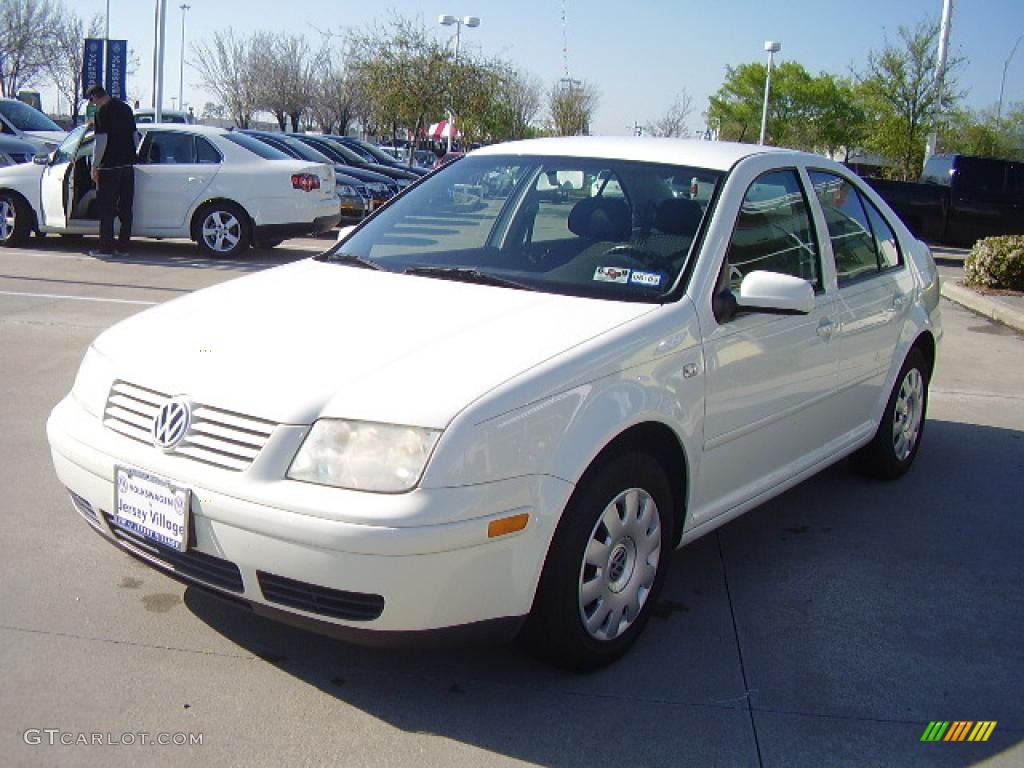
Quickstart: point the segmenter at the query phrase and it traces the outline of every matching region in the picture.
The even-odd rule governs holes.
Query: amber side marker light
[[[526,528],[529,520],[529,514],[522,513],[516,515],[492,521],[488,525],[488,538],[494,538],[520,531]]]

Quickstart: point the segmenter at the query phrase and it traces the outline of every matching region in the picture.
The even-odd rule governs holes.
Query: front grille
[[[183,577],[241,594],[244,590],[241,574],[237,566],[229,561],[194,550],[182,552],[165,546],[119,526],[111,515],[104,513],[105,518],[117,540],[131,549],[156,560],[164,567]]]
[[[276,423],[200,404],[193,404],[191,425],[184,439],[172,449],[171,453],[183,455],[203,463],[235,471],[242,471],[251,464],[269,439]],[[154,416],[169,396],[165,394],[117,380],[111,388],[104,413],[104,426],[137,441],[152,446],[151,429]]]
[[[263,572],[257,571],[258,582],[265,598],[269,601],[309,612],[352,621],[369,621],[378,618],[383,612],[385,601],[381,595],[350,592],[323,587]]]

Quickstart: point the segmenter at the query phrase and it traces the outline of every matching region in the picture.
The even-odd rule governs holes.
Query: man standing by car
[[[125,103],[108,95],[102,86],[94,85],[87,92],[89,103],[97,107],[94,121],[95,139],[93,156],[92,177],[97,186],[97,201],[100,219],[100,241],[98,250],[89,252],[94,256],[127,255],[130,245],[133,212],[135,148],[136,125],[132,109]],[[120,221],[120,229],[115,252],[114,229],[115,212]]]

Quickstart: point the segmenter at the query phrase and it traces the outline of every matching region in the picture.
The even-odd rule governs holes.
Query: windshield
[[[43,113],[20,101],[5,100],[0,103],[0,113],[17,129],[23,131],[59,131],[63,133],[63,129]]]
[[[614,160],[578,158],[470,155],[426,179],[372,218],[334,250],[389,270],[480,282],[482,276],[539,291],[631,301],[658,302],[675,287],[691,257],[699,230],[723,173],[698,168]]]

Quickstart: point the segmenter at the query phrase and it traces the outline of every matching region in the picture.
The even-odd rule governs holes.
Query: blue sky
[[[688,127],[702,129],[707,98],[721,86],[727,65],[766,60],[762,45],[768,38],[783,43],[776,60],[795,60],[815,74],[825,71],[840,74],[863,68],[869,51],[881,49],[887,38],[896,41],[899,27],[941,18],[942,0],[831,0],[776,2],[749,0],[619,0],[564,0],[569,73],[574,78],[594,83],[602,97],[593,127],[597,134],[629,134],[635,121],[642,123],[662,117],[682,88],[694,99]],[[375,3],[334,0],[236,0],[188,0],[186,40],[197,41],[230,27],[242,35],[261,29],[284,30],[320,38],[317,29],[366,28],[387,18],[389,11],[423,19],[443,39],[452,38],[452,29],[435,24],[439,13],[480,16],[481,27],[463,31],[462,46],[498,56],[540,77],[547,86],[564,76],[562,0],[438,0],[428,3],[397,0]],[[1024,28],[1024,0],[960,0],[954,4],[951,51],[966,60],[960,79],[968,105],[979,109],[997,103],[1004,63]],[[152,46],[155,2],[151,0],[111,0],[111,38],[126,38],[141,60],[141,68],[129,85],[130,94],[147,106],[151,99]],[[165,82],[166,108],[177,94],[182,0],[168,0]],[[1024,100],[1024,41],[1007,69],[1004,104]],[[183,100],[200,108],[209,98],[186,62]],[[76,0],[71,4],[82,16],[105,12],[106,0]]]

